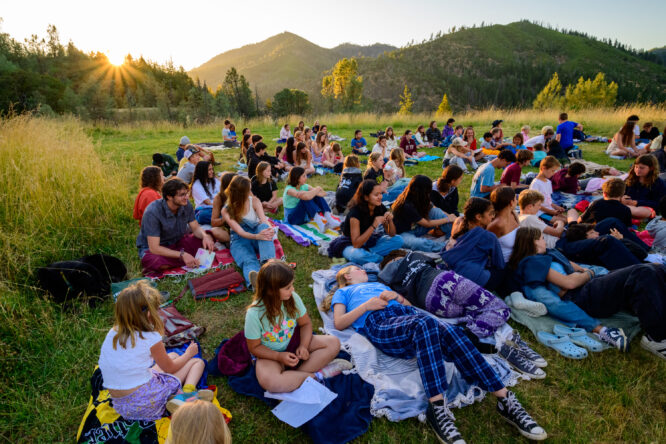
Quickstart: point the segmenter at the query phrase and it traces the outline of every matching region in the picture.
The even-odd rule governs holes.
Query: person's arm
[[[150,348],[151,355],[155,362],[164,373],[173,374],[179,370],[193,357],[198,353],[198,345],[193,341],[189,344],[184,354],[172,359],[167,353],[163,342],[159,341]]]
[[[202,240],[202,244],[205,249],[209,251],[213,251],[214,247],[214,241],[212,237],[208,234],[203,229],[196,220],[192,220],[189,224],[190,229],[195,237]]]
[[[279,362],[287,366],[293,366],[298,364],[299,358],[294,353],[286,352],[280,352],[272,350],[261,344],[261,339],[245,339],[250,353],[257,358],[270,360]]]
[[[547,281],[552,283],[561,288],[567,290],[573,290],[587,283],[592,278],[593,274],[590,272],[577,272],[567,275],[562,274],[550,268],[547,275]]]
[[[542,230],[544,234],[547,234],[556,237],[561,237],[561,236],[564,231],[564,223],[559,220],[555,222],[553,227],[549,226],[546,224],[545,228]]]
[[[264,212],[263,207],[261,201],[257,198],[253,198],[252,200],[252,204],[256,214],[261,223],[268,225],[269,225],[269,222]]]
[[[385,232],[390,236],[395,236],[396,234],[396,228],[394,224],[393,213],[389,212],[387,212],[384,216],[384,222]]]
[[[399,303],[406,306],[411,306],[411,304],[408,300],[398,293],[394,291],[390,290],[386,290],[381,293],[379,297],[387,302],[391,300],[395,300]]]
[[[341,303],[336,303],[333,308],[334,312],[334,325],[336,329],[342,331],[350,326],[361,316],[368,311],[373,311],[383,309],[388,305],[388,302],[377,297],[374,297],[349,312],[346,311],[346,306]]]
[[[318,195],[319,192],[318,187],[308,189],[307,191],[301,191],[293,188],[288,190],[287,193],[289,195],[297,198],[301,200],[311,200]]]
[[[372,225],[366,229],[363,233],[360,233],[360,223],[359,219],[355,217],[351,217],[349,220],[350,236],[353,248],[362,248],[364,244],[368,241],[378,226],[384,222],[384,216],[377,216],[372,223]]]
[[[238,222],[231,218],[226,208],[222,212],[223,217],[225,222],[234,232],[240,236],[247,239],[258,240],[271,240],[274,232],[271,228],[267,228],[263,230],[259,233],[249,233],[244,230],[243,229]]]
[[[451,223],[455,220],[454,216],[449,215],[448,217],[444,218],[431,220],[429,219],[423,218],[416,222],[418,225],[429,228],[433,228],[447,223]]]
[[[313,335],[313,330],[311,320],[308,314],[306,314],[296,320],[300,329],[300,344],[295,353],[297,357],[303,360],[309,359],[309,348]]]

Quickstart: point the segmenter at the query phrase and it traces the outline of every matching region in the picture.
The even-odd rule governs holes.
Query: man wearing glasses
[[[214,241],[212,236],[203,230],[196,220],[193,209],[189,201],[188,185],[177,177],[165,182],[162,188],[162,199],[154,200],[145,210],[142,220],[140,232],[136,242],[144,273],[157,272],[182,266],[197,267],[199,264],[195,257],[197,250],[202,247],[209,251],[214,250]]]

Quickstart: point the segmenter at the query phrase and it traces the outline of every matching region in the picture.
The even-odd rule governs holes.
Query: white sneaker
[[[318,229],[320,233],[324,233],[326,229],[326,221],[321,214],[316,214],[313,219],[313,222],[317,225],[317,229]]]
[[[644,335],[640,342],[641,347],[662,359],[666,360],[666,340],[659,341],[655,341],[650,338],[646,335]]]
[[[326,221],[326,225],[328,228],[335,229],[339,228],[341,225],[340,219],[334,216],[333,216],[330,212],[325,215]]]
[[[529,316],[534,317],[538,317],[543,316],[547,314],[547,310],[546,306],[542,303],[529,300],[525,298],[521,292],[512,292],[505,300],[510,307],[525,311]]]

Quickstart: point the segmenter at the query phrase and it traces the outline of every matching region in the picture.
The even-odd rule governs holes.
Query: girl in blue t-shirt
[[[396,358],[409,359],[416,358],[423,385],[429,401],[426,413],[427,420],[442,442],[455,442],[462,439],[455,426],[453,416],[448,409],[445,397],[448,386],[445,362],[452,362],[464,378],[498,397],[498,410],[506,420],[517,427],[523,435],[533,439],[545,439],[546,433],[529,415],[522,407],[513,393],[507,390],[501,379],[467,337],[460,327],[443,323],[415,308],[402,296],[381,283],[369,283],[366,271],[356,266],[349,266],[340,270],[336,276],[338,288],[325,299],[322,305],[323,310],[333,309],[335,329],[343,330],[351,326],[385,354]]]
[[[294,274],[292,269],[282,261],[272,260],[262,266],[257,277],[256,291],[253,300],[246,313],[244,332],[249,351],[256,359],[256,374],[258,382],[265,390],[273,392],[290,392],[296,389],[310,376],[320,380],[334,376],[353,367],[349,361],[334,358],[340,351],[340,342],[336,337],[329,335],[313,335],[311,320],[301,299],[294,291]]]

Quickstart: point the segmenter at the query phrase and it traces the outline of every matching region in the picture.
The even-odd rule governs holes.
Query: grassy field
[[[183,129],[167,123],[90,127],[71,120],[16,119],[0,121],[0,245],[4,259],[0,265],[0,365],[2,388],[0,392],[0,439],[9,442],[72,442],[89,398],[89,377],[98,358],[100,343],[113,322],[111,300],[92,310],[81,304],[64,310],[51,304],[34,286],[33,268],[57,260],[63,260],[101,251],[123,258],[133,278],[141,274],[134,244],[138,226],[130,216],[141,167],[150,164],[152,152],[174,153],[180,136],[187,134],[194,143],[219,141],[221,124]],[[514,388],[526,407],[548,432],[552,442],[666,442],[666,365],[634,344],[625,356],[610,350],[578,362],[567,360],[538,344],[534,347],[549,360],[546,380],[525,382]],[[220,377],[208,380],[219,387],[220,402],[235,415],[230,427],[235,442],[303,442],[308,437],[278,421],[260,401],[236,395]],[[221,340],[241,330],[250,292],[244,292],[223,303],[180,301],[177,309],[208,330],[201,340],[207,359]],[[501,422],[490,399],[455,412],[459,429],[469,443],[520,442],[518,434]],[[371,143],[370,132],[392,124],[398,133],[430,120],[431,116],[341,116],[318,119],[329,126],[329,132],[350,139],[357,126]],[[309,285],[311,271],[329,266],[329,259],[317,254],[315,247],[303,248],[280,236],[289,261],[297,263],[295,288],[305,301],[316,328],[321,326]],[[378,418],[357,443],[432,442],[436,439],[428,427],[414,419],[395,423]],[[475,125],[478,137],[494,118],[504,118],[505,135],[511,135],[526,123],[534,128],[555,123],[556,113],[512,111],[486,111],[455,117],[459,123]],[[666,112],[658,107],[614,112],[572,114],[572,119],[585,124],[587,133],[611,136],[630,112],[664,125]],[[269,119],[237,123],[238,130],[246,125],[269,141],[278,135],[279,127]],[[582,144],[586,159],[626,169],[629,162],[607,160],[601,144]],[[407,168],[409,177],[421,172],[435,178],[442,170],[438,161]],[[220,170],[232,169],[238,151],[230,149],[215,157],[222,162]],[[337,175],[311,178],[310,183],[335,190]],[[177,293],[185,281],[166,279],[159,282],[160,289]],[[461,188],[461,203],[468,195],[471,176],[466,176]],[[525,329],[518,328],[530,342],[535,343]],[[441,149],[431,149],[431,154],[441,155]]]

